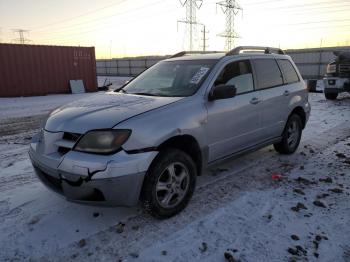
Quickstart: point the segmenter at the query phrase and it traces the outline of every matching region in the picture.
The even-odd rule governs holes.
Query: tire
[[[192,196],[195,188],[197,173],[196,166],[191,157],[181,150],[175,149],[166,149],[161,151],[151,165],[145,177],[141,194],[141,201],[145,210],[153,216],[160,219],[168,218],[175,215],[180,212],[186,207]]]
[[[296,114],[292,114],[288,119],[288,120],[282,135],[282,140],[278,143],[274,144],[274,147],[276,151],[282,154],[292,154],[295,152],[299,145],[301,139],[302,131],[302,121],[300,116]]]
[[[337,98],[338,94],[336,93],[325,93],[325,95],[326,99],[331,100],[335,100]]]

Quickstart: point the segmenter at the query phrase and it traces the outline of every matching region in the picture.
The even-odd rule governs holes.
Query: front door
[[[221,84],[234,85],[237,90],[236,96],[232,98],[210,101],[207,102],[208,117],[207,129],[207,136],[209,148],[209,163],[242,150],[260,142],[261,138],[260,134],[262,110],[261,109],[261,96],[260,92],[254,90],[254,83],[251,65],[249,60],[242,60],[229,63],[225,66],[214,82],[213,86]]]

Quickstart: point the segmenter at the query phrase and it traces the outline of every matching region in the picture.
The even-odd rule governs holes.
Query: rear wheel
[[[325,93],[325,95],[326,99],[331,100],[335,100],[337,98],[338,94],[336,93]]]
[[[302,133],[302,122],[300,116],[296,114],[294,114],[289,117],[283,133],[281,142],[274,144],[274,147],[276,151],[282,154],[291,154],[295,152],[299,145]]]
[[[145,178],[141,195],[141,201],[146,211],[158,218],[168,218],[178,213],[184,209],[191,198],[195,188],[196,176],[197,176],[196,167],[191,157],[181,150],[175,149],[167,149],[159,153],[159,154],[150,167]]]

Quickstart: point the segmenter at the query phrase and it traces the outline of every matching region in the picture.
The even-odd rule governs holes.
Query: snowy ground
[[[0,99],[0,260],[69,261],[81,260],[96,261],[225,261],[225,252],[229,261],[350,261],[350,96],[342,96],[338,101],[325,101],[323,94],[311,94],[312,114],[304,133],[299,150],[293,156],[281,156],[269,147],[210,168],[199,179],[196,191],[188,207],[180,214],[168,220],[159,221],[143,213],[140,208],[107,208],[81,205],[67,202],[46,189],[35,177],[27,155],[28,143],[49,111],[60,105],[91,94],[63,95],[28,98]],[[270,177],[275,173],[283,175],[281,181],[275,181]]]
[[[31,116],[43,114],[42,115],[48,114],[49,112],[62,105],[88,96],[94,95],[94,93],[86,93],[84,94],[64,94],[41,96],[29,97],[7,98],[0,98],[0,120],[2,120],[1,125],[5,119],[12,118],[21,118],[28,117],[27,122]],[[112,85],[109,87],[111,90],[117,88],[122,85],[127,81],[131,79],[130,77],[122,77],[102,76],[98,76],[97,79],[98,85],[99,87],[109,83]]]

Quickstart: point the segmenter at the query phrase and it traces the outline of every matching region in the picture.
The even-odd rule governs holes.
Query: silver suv
[[[302,78],[291,58],[278,49],[259,47],[239,47],[227,53],[193,54],[182,52],[156,64],[114,92],[103,93],[71,103],[52,112],[40,133],[33,137],[29,153],[36,173],[43,183],[69,200],[87,203],[130,206],[135,205],[140,201],[148,212],[159,218],[169,217],[181,211],[188,203],[194,191],[197,177],[208,166],[221,160],[272,144],[279,153],[288,154],[294,153],[300,142],[302,131],[309,117],[310,109],[306,87]]]

